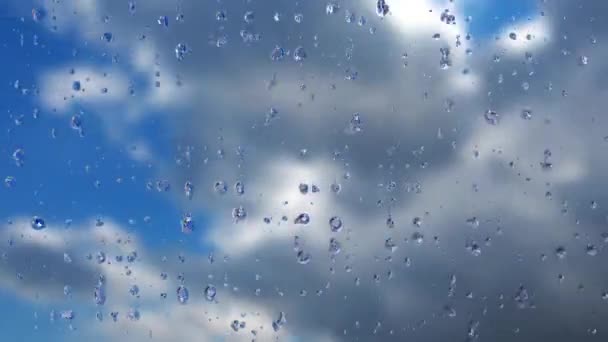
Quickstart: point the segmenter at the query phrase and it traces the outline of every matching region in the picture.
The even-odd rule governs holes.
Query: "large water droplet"
[[[280,312],[279,314],[279,318],[277,320],[273,321],[272,325],[273,329],[275,332],[279,331],[282,326],[286,324],[286,316],[284,312]]]
[[[496,112],[492,110],[487,110],[484,114],[485,121],[489,124],[493,125],[497,125],[499,122],[499,114]]]
[[[307,53],[306,52],[302,46],[298,46],[294,51],[293,54],[293,58],[296,62],[300,62],[304,61],[307,57]]]
[[[296,224],[300,224],[307,225],[310,221],[310,216],[306,213],[301,213],[294,219],[294,223]]]
[[[385,0],[377,0],[376,9],[376,13],[379,17],[384,18],[389,12],[390,11],[389,6],[386,2]]]

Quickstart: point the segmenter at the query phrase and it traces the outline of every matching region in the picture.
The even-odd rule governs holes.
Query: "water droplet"
[[[63,291],[65,296],[70,297],[72,293],[72,287],[69,285],[65,285]]]
[[[181,221],[181,229],[182,233],[187,233],[185,234],[191,233],[194,229],[194,225],[192,217],[190,213],[186,213],[183,217]]]
[[[517,38],[517,34],[515,32],[511,32],[510,34],[509,32],[509,38],[512,40],[516,40]]]
[[[277,45],[278,46],[275,46],[271,52],[270,57],[271,60],[277,62],[275,61],[279,61],[283,60],[286,54],[285,50],[281,47]]]
[[[33,8],[31,11],[32,16],[32,20],[35,22],[38,22],[44,19],[46,15],[46,11],[44,9],[40,8]]]
[[[96,305],[104,305],[106,298],[105,291],[105,287],[103,283],[101,283],[94,287],[94,300]]]
[[[564,259],[567,255],[567,253],[565,247],[561,246],[558,246],[555,250],[555,255],[560,259]]]
[[[296,224],[300,224],[307,225],[310,221],[310,216],[306,213],[301,213],[295,218],[294,223]]]
[[[340,253],[341,249],[341,244],[337,239],[333,238],[331,238],[329,242],[329,247],[328,252],[329,250],[330,254],[335,256],[336,255]]]
[[[472,227],[473,228],[478,228],[480,223],[479,224],[479,219],[478,221],[477,217],[471,217],[466,220],[466,223]]]
[[[139,287],[136,285],[132,285],[129,290],[129,293],[133,296],[138,297],[139,295]]]
[[[227,15],[226,11],[222,10],[220,10],[216,12],[216,20],[219,21],[227,21]]]
[[[339,193],[341,190],[341,185],[338,183],[335,182],[330,185],[330,190],[334,193]]]
[[[98,264],[101,264],[105,262],[106,260],[106,256],[104,252],[100,251],[99,251],[96,256],[96,260]]]
[[[391,216],[389,216],[386,221],[386,224],[388,228],[394,228],[395,223]]]
[[[232,215],[233,219],[238,223],[238,222],[243,220],[247,217],[247,213],[245,208],[242,206],[238,206],[240,207],[233,208]]]
[[[72,90],[76,91],[80,91],[81,89],[81,85],[80,81],[73,81],[72,86]]]
[[[389,250],[391,253],[397,250],[397,248],[398,248],[396,244],[392,239],[393,238],[389,238],[385,240],[385,245],[384,243],[385,248]]]
[[[294,16],[294,21],[299,24],[302,23],[304,15],[300,13],[296,13]]]
[[[16,181],[15,177],[11,176],[6,176],[4,180],[4,183],[7,188],[11,188],[16,185]]]
[[[138,309],[134,308],[130,308],[127,314],[127,318],[132,321],[137,321],[140,319],[141,315]]]
[[[492,110],[487,110],[484,114],[485,121],[489,124],[493,125],[497,125],[499,122],[499,114],[496,112]]]
[[[592,244],[588,244],[586,247],[586,253],[590,256],[596,256],[598,252],[597,248],[593,245]]]
[[[243,195],[245,191],[245,187],[243,182],[239,181],[237,181],[234,186],[235,193],[238,195]]]
[[[75,313],[72,311],[74,310],[63,310],[60,315],[62,319],[67,320],[73,320],[75,316]]]
[[[186,181],[184,185],[184,192],[185,196],[189,199],[191,199],[193,194],[194,188],[193,184],[189,181]],[[144,220],[145,222],[145,217]]]
[[[418,244],[422,244],[424,240],[424,235],[422,233],[418,232],[414,232],[411,237],[412,240]]]
[[[231,328],[236,332],[238,332],[240,326],[240,322],[238,320],[234,320],[230,325]]]
[[[169,25],[169,20],[168,16],[159,16],[159,18],[157,20],[158,25],[165,26],[163,27],[168,27]]]
[[[384,18],[389,12],[389,6],[386,2],[385,0],[377,0],[376,9],[376,13],[379,17]]]
[[[215,286],[210,284],[204,289],[204,295],[207,301],[214,301],[217,293],[216,287]]]
[[[284,312],[280,312],[279,314],[279,318],[272,323],[273,330],[276,332],[278,332],[282,326],[286,324],[286,316]]]
[[[448,47],[444,47],[440,48],[440,53],[441,55],[439,65],[440,65],[440,69],[444,70],[448,69],[452,66],[452,62],[450,56],[450,48]]]
[[[362,131],[362,122],[361,117],[359,113],[354,113],[349,123],[349,132],[352,134],[358,133]]]
[[[341,218],[337,216],[333,216],[335,217],[331,217],[329,221],[330,228],[332,232],[339,232],[342,230],[343,224]]]
[[[31,227],[36,230],[40,230],[46,228],[45,220],[37,216],[34,216],[32,219],[31,223]]]
[[[303,61],[307,58],[307,54],[303,47],[302,46],[298,46],[294,51],[293,53],[293,57],[294,61],[298,62],[302,62]]]
[[[12,156],[12,160],[13,159],[16,165],[20,167],[24,165],[25,156],[25,152],[22,148],[18,148],[13,152]]]
[[[185,304],[187,303],[189,298],[189,294],[188,289],[183,285],[179,285],[176,291],[178,302],[181,304]]]
[[[255,16],[253,11],[248,11],[244,13],[243,20],[248,24],[250,24],[254,22]]]
[[[516,305],[519,309],[524,309],[533,307],[533,303],[531,301],[530,297],[526,288],[522,285],[521,285],[515,295],[514,298]]]
[[[219,194],[224,194],[227,192],[228,188],[225,182],[220,180],[214,183],[214,191]]]
[[[477,256],[481,255],[481,249],[479,245],[476,241],[467,241],[465,245],[465,247],[473,256]]]
[[[71,117],[70,123],[70,127],[75,130],[82,130],[82,119],[80,115],[76,114]]]
[[[521,113],[521,117],[526,120],[531,120],[532,118],[532,111],[528,109],[523,109]]]
[[[412,219],[412,223],[414,226],[421,227],[422,225],[422,219],[419,217],[414,217],[413,221]]]
[[[186,44],[184,43],[178,43],[175,48],[175,54],[176,58],[178,61],[182,61],[184,58],[190,51]]]
[[[326,6],[326,14],[329,15],[335,14],[339,10],[339,6],[337,4],[333,3],[328,3]]]

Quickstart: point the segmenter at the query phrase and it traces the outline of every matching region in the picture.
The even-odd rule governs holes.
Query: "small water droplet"
[[[328,3],[326,6],[326,14],[329,15],[335,14],[339,10],[339,6],[337,4],[333,3]]]
[[[567,254],[565,247],[561,246],[560,246],[555,249],[555,254],[559,259],[563,259],[566,258]]]
[[[157,20],[157,24],[162,26],[167,27],[169,26],[169,20],[168,16],[159,16],[159,18]]]
[[[175,53],[176,59],[181,62],[190,51],[186,44],[184,43],[178,43],[175,48]]]
[[[331,217],[329,221],[330,228],[332,232],[339,232],[342,230],[343,224],[341,218],[337,216],[333,216],[335,217]]]
[[[499,122],[499,114],[496,112],[492,110],[487,110],[484,114],[485,121],[489,124],[493,125],[497,125]]]
[[[22,148],[18,148],[13,152],[12,157],[16,165],[20,167],[24,165],[25,156],[25,152]]]
[[[255,16],[253,11],[248,11],[244,13],[243,20],[248,24],[250,24],[254,22]]]
[[[220,180],[214,183],[214,191],[219,194],[224,194],[227,192],[228,188],[225,182]]]
[[[179,285],[176,291],[178,302],[181,304],[185,304],[188,302],[189,298],[189,294],[188,289],[183,285]]]
[[[302,46],[298,46],[294,51],[293,53],[293,57],[294,61],[298,62],[302,62],[303,61],[307,58],[307,54],[303,47]]]
[[[279,61],[283,60],[286,55],[286,54],[285,50],[281,47],[277,45],[278,46],[275,46],[271,52],[270,57],[271,60],[277,62],[275,61]]]
[[[204,295],[207,301],[214,301],[217,293],[216,287],[213,285],[209,284],[204,290]]]

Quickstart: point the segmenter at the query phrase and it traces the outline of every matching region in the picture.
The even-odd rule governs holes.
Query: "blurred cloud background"
[[[0,176],[5,179],[0,191],[0,295],[3,341],[127,340],[132,341],[441,341],[604,341],[607,335],[608,285],[605,157],[608,133],[603,111],[607,3],[603,1],[430,1],[385,1],[390,11],[378,16],[378,1],[92,1],[27,1],[9,1],[1,5],[3,98]],[[44,229],[32,229],[34,216],[44,219]]]

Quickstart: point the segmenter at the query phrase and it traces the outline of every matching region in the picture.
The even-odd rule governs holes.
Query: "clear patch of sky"
[[[0,197],[4,204],[0,208],[0,216],[5,220],[22,216],[28,217],[38,215],[46,219],[49,226],[62,227],[65,219],[72,219],[74,226],[92,224],[92,218],[99,216],[112,220],[137,233],[144,244],[149,247],[172,242],[182,238],[179,225],[182,212],[168,194],[146,189],[146,181],[156,181],[158,170],[144,162],[134,161],[129,155],[130,145],[123,146],[107,139],[104,125],[99,118],[102,114],[93,106],[71,106],[59,115],[40,107],[39,98],[34,95],[41,72],[51,69],[83,64],[99,67],[111,63],[111,59],[99,51],[87,48],[80,49],[75,56],[72,37],[54,34],[27,18],[23,22],[18,18],[6,18],[0,21],[0,49],[4,50],[0,71],[11,82],[0,84],[0,90],[4,99],[0,105],[0,110],[6,114],[0,122],[0,152],[3,157],[0,161],[0,180],[12,175],[17,181],[12,189],[0,185]],[[172,162],[172,152],[166,148],[171,142],[165,118],[156,115],[154,120],[146,120],[145,124],[129,127],[129,134],[147,142],[156,159]],[[195,242],[185,244],[192,249],[200,249],[200,237],[207,223],[206,217],[194,214],[197,230],[186,240]],[[81,138],[77,131],[70,127],[70,117],[81,111],[85,136]],[[11,157],[16,148],[22,148],[25,152],[24,164],[19,168]],[[171,192],[182,192],[183,184],[171,184]],[[145,215],[153,219],[148,225],[143,222]],[[33,113],[36,108],[40,109],[38,119],[34,118]],[[51,128],[56,128],[56,138],[51,138]],[[144,87],[140,80],[135,80],[136,87]],[[34,34],[38,36],[38,45],[33,44]],[[22,88],[30,89],[27,95],[22,94]],[[129,225],[129,219],[134,219],[137,224]],[[13,85],[19,79],[19,89]],[[19,54],[13,50],[23,50]],[[15,119],[23,123],[16,124]],[[122,183],[116,182],[121,177]]]
[[[456,5],[461,8],[465,17],[471,15],[472,19],[468,25],[468,30],[474,37],[481,38],[489,38],[501,31],[503,27],[507,26],[511,23],[524,21],[529,18],[533,18],[539,15],[538,0],[456,0]],[[457,18],[457,23],[463,23],[466,18]]]

